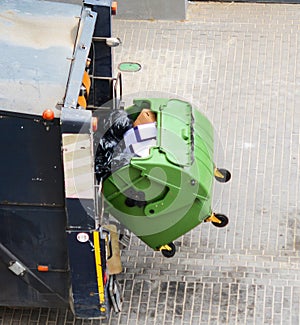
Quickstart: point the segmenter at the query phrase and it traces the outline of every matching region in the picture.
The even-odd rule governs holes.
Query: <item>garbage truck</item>
[[[43,307],[70,307],[78,318],[108,318],[111,308],[117,312],[121,309],[121,296],[117,276],[121,269],[117,234],[113,225],[101,226],[101,208],[98,203],[99,189],[94,174],[94,145],[97,132],[97,122],[92,110],[113,99],[118,86],[118,79],[112,77],[112,46],[118,44],[118,39],[112,38],[111,31],[112,14],[116,11],[114,3],[109,0],[61,1],[3,0],[0,4],[0,46],[1,50],[0,65],[1,69],[0,84],[0,144],[1,148],[0,221],[0,306]]]
[[[0,68],[0,142],[2,150],[0,174],[0,305],[19,307],[70,307],[77,319],[109,318],[110,311],[120,312],[122,300],[118,276],[122,271],[119,242],[122,236],[119,229],[124,228],[133,233],[152,249],[159,251],[166,257],[174,256],[176,249],[174,241],[201,223],[211,221],[216,227],[224,227],[228,222],[227,216],[212,212],[212,186],[214,179],[224,183],[230,180],[230,172],[216,167],[213,158],[213,129],[211,123],[191,103],[174,98],[137,98],[126,109],[122,99],[122,78],[120,73],[113,77],[112,47],[120,45],[120,40],[111,33],[112,15],[116,13],[116,3],[110,0],[75,0],[65,2],[52,0],[3,0],[0,4]],[[109,224],[111,215],[116,222]]]

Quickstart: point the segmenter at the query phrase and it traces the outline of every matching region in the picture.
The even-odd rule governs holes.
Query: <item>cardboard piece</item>
[[[133,126],[135,126],[143,124],[151,123],[156,122],[156,116],[154,112],[149,109],[142,109],[142,110],[135,121],[134,120]]]

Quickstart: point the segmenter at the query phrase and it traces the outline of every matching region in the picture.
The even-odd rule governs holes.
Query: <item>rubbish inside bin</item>
[[[156,121],[156,114],[152,111],[149,109],[142,109],[142,110],[135,121],[134,121],[133,125],[134,127],[138,125],[150,123],[152,123]]]
[[[124,135],[125,148],[125,152],[133,154],[140,157],[145,157],[149,156],[150,150],[153,147],[157,145],[156,141],[157,133],[156,122],[153,123],[141,124],[134,127],[128,130]]]
[[[132,128],[133,122],[128,116],[124,110],[112,110],[110,113],[103,126],[104,130],[107,130],[104,135],[100,140],[96,151],[95,166],[95,171],[98,182],[102,179],[105,179],[110,176],[112,168],[115,169],[129,162],[132,154],[128,155],[129,152],[123,154],[123,148],[119,145],[123,138],[125,132]]]
[[[102,179],[104,180],[111,175],[112,171],[130,163],[130,159],[134,156],[143,157],[149,156],[150,148],[156,146],[156,136],[157,132],[156,123],[156,114],[149,109],[142,109],[137,118],[133,121],[124,110],[112,110],[105,122],[103,127],[106,131],[104,135],[100,140],[96,153],[95,166],[95,171],[98,182]]]

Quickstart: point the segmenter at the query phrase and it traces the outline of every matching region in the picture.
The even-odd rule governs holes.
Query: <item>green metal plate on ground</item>
[[[141,65],[139,63],[133,62],[123,62],[119,64],[118,69],[123,72],[136,72],[140,70],[141,69]]]

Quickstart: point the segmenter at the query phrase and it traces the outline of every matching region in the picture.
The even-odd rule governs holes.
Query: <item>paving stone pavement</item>
[[[217,137],[216,165],[232,170],[232,180],[227,184],[216,184],[215,189],[214,209],[227,215],[231,219],[228,227],[218,229],[209,224],[203,224],[176,241],[178,251],[174,258],[167,259],[149,249],[136,237],[132,235],[129,247],[122,251],[124,272],[119,278],[124,291],[123,311],[119,315],[113,314],[108,325],[148,325],[251,324],[300,324],[300,181],[299,177],[300,155],[300,94],[298,90],[300,83],[300,5],[264,4],[204,3],[189,4],[187,20],[178,22],[162,21],[125,21],[114,19],[114,34],[122,39],[122,46],[115,49],[116,72],[118,63],[124,61],[136,61],[142,64],[141,72],[123,74],[124,98],[157,95],[179,96],[193,102],[213,122]],[[70,311],[55,309],[11,309],[2,307],[0,311],[0,325],[42,324],[55,325],[103,324],[99,321],[75,320]]]

